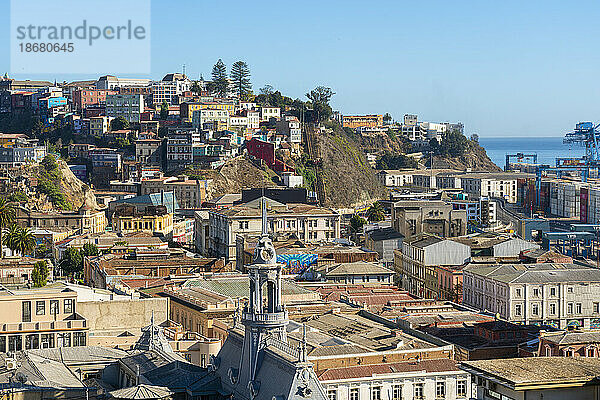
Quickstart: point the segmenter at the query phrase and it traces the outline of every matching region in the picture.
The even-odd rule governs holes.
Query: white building
[[[460,175],[460,184],[462,189],[467,193],[475,198],[486,197],[503,199],[510,203],[517,203],[517,178],[530,178],[534,176],[526,174],[498,173],[483,173],[467,173]]]
[[[285,135],[290,143],[294,143],[298,144],[302,142],[302,135],[301,131],[300,122],[297,117],[293,116],[285,116],[282,120],[277,121],[276,125],[277,133]]]
[[[385,186],[389,187],[393,187],[410,186],[413,182],[413,178],[414,170],[383,170],[377,173],[377,177],[380,183]]]
[[[144,110],[144,104],[143,95],[139,94],[115,94],[115,95],[106,95],[106,114],[108,117],[117,118],[122,117],[131,123],[139,123],[141,114]]]
[[[291,188],[298,187],[302,187],[303,185],[303,176],[299,175],[295,175],[294,173],[290,172],[283,172],[282,175],[283,182],[285,186]]]
[[[108,75],[106,76],[100,77],[96,83],[96,89],[109,90],[113,90],[122,88],[127,87],[146,87],[150,86],[152,81],[149,79],[127,78],[120,78],[113,76]]]
[[[270,199],[265,199],[268,203],[268,231],[274,235],[285,235],[294,234],[301,240],[308,243],[314,243],[324,241],[331,241],[340,237],[341,221],[341,215],[332,209],[319,207],[303,204],[291,204],[285,205]],[[247,203],[221,210],[210,210],[208,224],[209,228],[207,241],[208,253],[219,257],[225,257],[227,261],[236,260],[236,236],[241,235],[258,235],[262,230],[262,223],[260,205],[263,197]]]
[[[386,365],[379,366],[349,367],[342,378],[327,380],[327,376],[321,376],[320,380],[330,400],[422,400],[465,400],[471,398],[471,380],[468,374],[453,367],[454,363],[450,360],[427,360],[422,362],[404,363],[398,369],[395,363],[392,373],[390,366]],[[442,361],[448,366],[440,368]],[[328,371],[323,374],[328,376]]]
[[[192,126],[197,129],[202,130],[205,123],[212,122],[216,122],[222,124],[228,128],[230,123],[230,118],[228,110],[214,109],[201,109],[199,110],[194,110],[192,116]],[[248,123],[247,118],[245,121],[246,125]],[[236,121],[239,123],[244,121]]]
[[[185,75],[178,73],[172,73],[166,75],[161,81],[153,82],[152,87],[152,101],[154,105],[160,105],[166,101],[168,105],[179,105],[179,97],[185,92],[191,90],[192,82]]]
[[[267,121],[271,118],[280,119],[281,117],[281,109],[278,107],[261,107],[260,110],[260,120],[263,121]]]
[[[488,264],[470,265],[463,270],[463,304],[499,315],[503,319],[516,323],[533,324],[546,324],[561,329],[569,327],[580,327],[586,329],[600,329],[600,270],[575,264],[541,264],[492,265]]]

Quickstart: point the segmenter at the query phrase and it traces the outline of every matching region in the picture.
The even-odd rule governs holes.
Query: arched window
[[[596,348],[594,346],[590,346],[586,348],[586,357],[588,357],[592,358],[596,356]]]
[[[546,345],[545,348],[545,356],[550,357],[548,356],[552,356],[552,350],[550,346],[548,345]]]

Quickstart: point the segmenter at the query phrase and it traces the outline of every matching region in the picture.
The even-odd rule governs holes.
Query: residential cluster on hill
[[[438,400],[552,398],[596,399],[600,366],[600,248],[596,177],[533,168],[525,163],[508,164],[506,170],[457,168],[462,156],[477,148],[476,137],[465,138],[463,124],[424,122],[409,113],[398,123],[388,114],[347,115],[330,109],[331,89],[319,86],[307,94],[309,101],[293,100],[267,86],[253,95],[246,63],[237,62],[230,75],[219,60],[209,81],[171,72],[160,81],[104,76],[92,81],[58,83],[1,78],[0,83],[0,265],[0,394],[11,398],[114,399],[219,399]],[[385,143],[385,149],[362,151],[361,143]],[[435,165],[442,159],[459,161],[449,166]]]

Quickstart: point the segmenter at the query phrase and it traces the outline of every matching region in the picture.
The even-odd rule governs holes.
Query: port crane
[[[598,146],[600,139],[600,124],[595,125],[591,122],[581,122],[576,124],[574,131],[566,134],[563,140],[563,143],[568,144],[577,144],[584,145],[586,149],[586,154],[583,160],[581,159],[571,159],[575,162],[579,161],[582,165],[596,166],[600,166],[600,154]]]
[[[537,154],[535,153],[530,154],[526,154],[519,152],[520,153],[512,154],[506,154],[505,159],[506,157],[505,164],[505,171],[509,171],[511,163],[511,159],[516,159],[518,163],[528,162],[529,163],[533,164],[537,164]]]

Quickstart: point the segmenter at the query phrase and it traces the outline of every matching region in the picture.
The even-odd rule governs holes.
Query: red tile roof
[[[320,381],[330,381],[344,379],[352,379],[368,377],[376,375],[398,373],[413,372],[420,371],[433,372],[458,371],[455,360],[447,359],[434,359],[432,360],[425,360],[418,362],[387,363],[383,364],[362,365],[340,368],[327,369],[320,373],[318,377]]]

